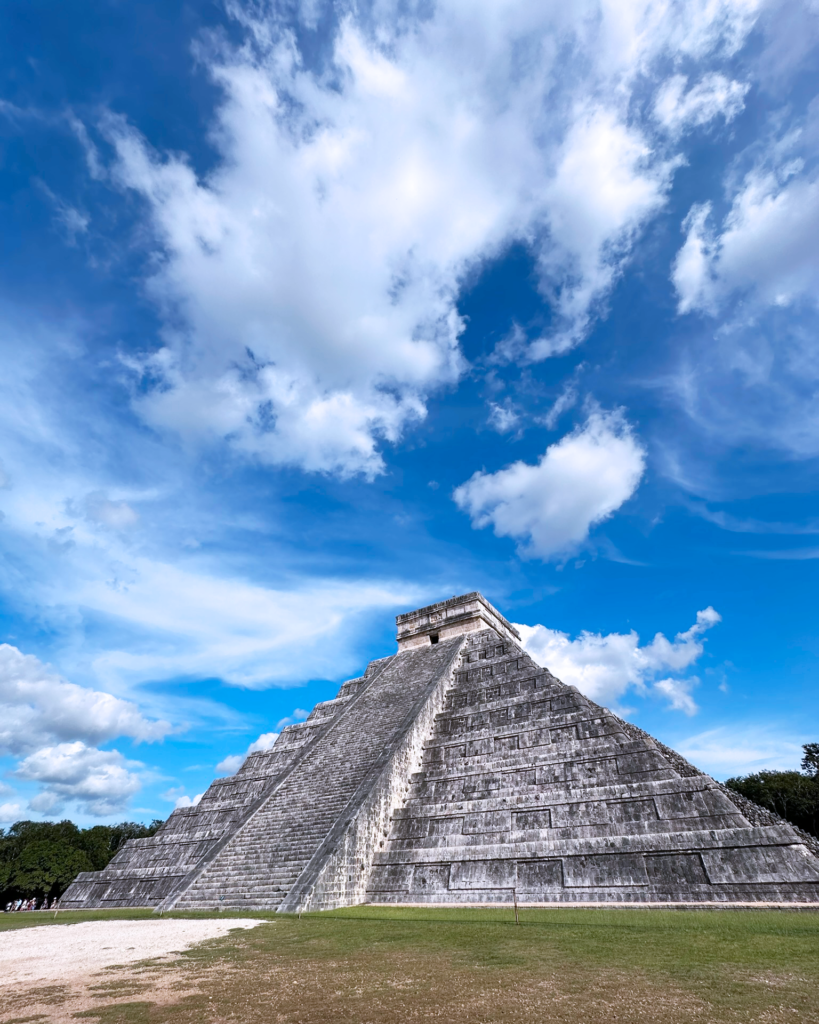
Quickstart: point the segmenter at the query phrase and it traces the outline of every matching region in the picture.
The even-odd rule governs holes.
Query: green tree
[[[26,898],[51,899],[60,896],[79,872],[93,870],[94,866],[87,854],[78,849],[47,840],[40,840],[25,846],[16,860],[10,880],[16,895]]]
[[[791,771],[766,771],[726,780],[726,786],[774,812],[810,834],[819,837],[819,743],[810,743],[803,746],[805,754],[802,761],[803,772]]]
[[[815,779],[819,778],[819,743],[808,743],[803,746],[804,755],[801,762],[801,768],[805,774]]]
[[[155,819],[149,826],[127,821],[113,826],[101,825],[82,830],[68,820],[58,822],[19,821],[6,831],[0,830],[0,903],[3,907],[12,900],[34,898],[38,900],[59,898],[80,871],[102,870],[127,840],[152,836],[163,822]]]

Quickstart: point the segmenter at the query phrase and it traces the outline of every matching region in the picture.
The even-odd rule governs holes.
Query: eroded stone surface
[[[819,902],[819,845],[774,815],[734,795],[656,740],[563,684],[525,655],[504,619],[479,595],[470,594],[399,617],[399,636],[407,642],[397,655],[371,663],[363,677],[344,684],[334,700],[318,704],[306,722],[283,731],[273,750],[250,756],[235,777],[214,782],[197,807],[175,812],[153,839],[130,841],[104,872],[81,874],[63,898],[63,906],[152,906],[317,909],[361,903],[534,902]]]

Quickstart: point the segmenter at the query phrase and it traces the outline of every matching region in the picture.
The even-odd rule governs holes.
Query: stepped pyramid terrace
[[[102,872],[80,874],[64,895],[61,907],[258,908],[292,912],[362,904],[567,903],[819,903],[819,843],[775,815],[723,787],[672,750],[563,683],[528,657],[513,626],[476,591],[397,617],[398,652],[370,663],[362,677],[344,682],[334,699],[317,704],[305,722],[284,728],[272,750],[251,754],[235,776],[215,780],[197,806],[178,809],[152,838],[130,840]]]

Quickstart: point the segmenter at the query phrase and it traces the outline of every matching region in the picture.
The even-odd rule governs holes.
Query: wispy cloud
[[[819,547],[811,547],[809,548],[799,548],[776,550],[770,550],[740,551],[736,553],[744,556],[768,560],[800,561],[807,560],[811,560],[819,558]]]
[[[812,520],[802,523],[789,522],[767,521],[751,518],[742,518],[720,510],[713,510],[703,503],[691,502],[688,507],[696,515],[727,531],[741,533],[788,535],[808,535],[819,534],[819,520]]]
[[[793,728],[771,724],[760,724],[752,722],[737,722],[727,726],[722,726],[674,741],[676,748],[693,764],[712,775],[721,779],[731,776],[753,773],[763,770],[798,770],[802,752],[800,743]]]

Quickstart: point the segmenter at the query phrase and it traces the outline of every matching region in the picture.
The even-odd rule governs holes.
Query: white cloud
[[[490,414],[489,412],[488,422],[491,428],[501,434],[508,433],[516,428],[520,419],[520,414],[514,409],[509,400],[502,404],[493,402],[489,403]]]
[[[204,793],[197,794],[193,797],[185,793],[185,786],[179,786],[177,787],[171,787],[160,795],[162,799],[174,804],[174,809],[193,807],[198,805]]]
[[[98,150],[91,139],[85,124],[69,111],[67,118],[68,123],[78,140],[85,155],[88,172],[93,180],[102,180],[105,176],[105,169]]]
[[[683,224],[683,230],[687,232],[685,241],[675,258],[672,270],[672,279],[678,294],[678,312],[682,314],[698,309],[711,312],[714,307],[713,291],[714,285],[711,265],[715,244],[713,233],[709,230],[708,223],[712,208],[710,203],[693,205]]]
[[[781,95],[805,68],[812,66],[819,37],[819,10],[812,0],[795,3],[791,0],[769,0],[763,7],[759,26],[765,45],[759,56],[756,70],[763,88],[771,95]]]
[[[528,354],[533,361],[564,352],[576,345],[586,334],[595,303],[607,294],[645,221],[662,206],[675,163],[652,161],[652,151],[643,135],[625,125],[614,110],[593,106],[577,114],[560,155],[557,172],[547,188],[546,202],[550,245],[544,247],[539,260],[543,289],[552,301],[559,316],[560,329],[531,343]]]
[[[699,710],[690,692],[700,681],[694,677],[689,679],[683,680],[668,678],[657,681],[653,685],[653,690],[668,701],[669,709],[682,711],[688,716],[693,716]]]
[[[734,53],[754,23],[757,4],[740,0],[641,0],[628,4],[585,0],[578,5],[446,1],[421,14],[390,3],[344,13],[323,68],[311,67],[273,6],[231,4],[229,9],[247,31],[246,45],[197,51],[225,97],[210,137],[221,159],[209,176],[199,179],[183,157],[159,155],[123,120],[110,117],[104,128],[117,153],[112,179],[144,197],[161,257],[149,289],[167,316],[166,347],[129,364],[149,385],[133,399],[147,422],[196,443],[224,439],[246,455],[311,471],[372,476],[384,469],[380,445],[397,441],[409,425],[424,416],[429,393],[458,379],[463,370],[457,298],[466,273],[516,240],[529,245],[538,260],[542,289],[554,306],[555,329],[529,346],[528,358],[542,359],[581,341],[644,224],[663,205],[676,159],[659,153],[631,113],[634,90],[667,59],[721,57]],[[716,78],[689,96],[689,120],[716,102]],[[94,176],[102,176],[98,160],[79,131]]]
[[[123,582],[95,578],[84,581],[71,596],[77,603],[126,622],[154,639],[138,647],[102,650],[92,664],[98,677],[112,684],[123,678],[136,680],[183,675],[220,678],[235,685],[260,688],[311,678],[335,678],[356,660],[359,634],[373,612],[410,606],[428,593],[416,587],[383,581],[344,579],[295,580],[290,586],[268,587],[243,580],[211,574],[207,563],[170,564],[130,558]]]
[[[521,553],[545,559],[570,553],[585,541],[591,527],[611,516],[635,492],[644,471],[645,452],[620,412],[592,411],[584,425],[549,447],[536,465],[517,462],[495,473],[478,472],[454,491],[453,497],[460,508],[469,514],[476,529],[492,525],[496,535],[513,537],[521,542]]]
[[[97,817],[104,817],[124,809],[131,797],[141,789],[141,763],[127,760],[116,750],[104,751],[86,746],[81,740],[73,743],[62,743],[40,749],[24,758],[13,773],[17,778],[41,783],[41,793],[30,802],[31,809],[41,814],[59,814],[68,802],[76,804],[81,811]]]
[[[0,644],[0,752],[22,754],[52,741],[77,740],[94,744],[120,736],[128,736],[140,741],[150,742],[162,739],[172,729],[168,722],[147,720],[135,704],[107,693],[82,687],[65,680],[33,655],[25,655],[10,644]]]
[[[244,762],[248,755],[258,751],[266,751],[272,749],[278,739],[281,730],[287,726],[307,719],[309,712],[302,709],[296,709],[293,714],[282,719],[277,723],[276,730],[262,734],[249,745],[245,754],[230,755],[225,758],[216,766],[216,770],[225,774],[231,775],[236,773]]]
[[[780,449],[797,458],[814,458],[819,450],[819,414],[815,400],[819,371],[815,339],[819,324],[819,253],[814,239],[819,236],[819,176],[815,171],[819,151],[819,101],[814,101],[802,120],[772,118],[765,137],[738,157],[725,182],[731,208],[720,223],[710,202],[694,204],[682,225],[686,238],[675,259],[672,273],[680,314],[699,313],[720,320],[705,327],[700,339],[693,338],[672,381],[671,392],[694,422],[720,444]],[[737,168],[751,166],[743,175]]]
[[[576,385],[570,380],[564,387],[552,405],[543,416],[538,418],[537,421],[543,424],[547,429],[551,430],[555,429],[560,418],[564,413],[575,406],[578,400],[578,393]]]
[[[62,200],[40,179],[35,179],[37,185],[47,198],[54,208],[55,222],[64,233],[66,242],[71,246],[76,245],[77,237],[87,232],[90,220],[87,214]]]
[[[724,463],[714,461],[715,453],[731,448],[766,453],[781,452],[791,459],[812,459],[819,453],[819,406],[815,400],[819,381],[819,352],[815,344],[819,315],[803,312],[795,318],[775,309],[763,315],[745,308],[746,317],[738,316],[738,322],[724,324],[717,332],[707,329],[691,341],[689,350],[682,354],[676,373],[656,383],[677,403],[698,430],[687,450],[677,449],[686,439],[667,435],[664,445],[664,471],[688,491],[721,502],[738,496],[735,476],[724,471]]]
[[[697,680],[664,678],[653,683],[654,677],[670,670],[678,674],[691,667],[703,652],[702,634],[722,619],[712,607],[698,611],[696,623],[670,641],[661,633],[657,633],[651,642],[641,647],[638,634],[633,630],[627,634],[596,634],[585,631],[572,641],[568,634],[539,625],[531,626],[516,624],[526,650],[537,663],[547,668],[566,684],[575,686],[587,696],[606,705],[616,704],[631,688],[644,695],[651,693],[668,700],[671,707],[692,715],[697,709],[689,692]]]
[[[417,582],[349,575],[342,577],[304,573],[304,560],[272,532],[265,511],[258,513],[231,499],[209,509],[198,499],[199,471],[145,433],[119,432],[120,422],[89,413],[85,398],[65,400],[49,390],[55,362],[67,374],[80,343],[73,337],[32,338],[9,327],[9,361],[14,365],[0,407],[4,465],[15,486],[2,493],[3,522],[2,543],[14,556],[0,560],[0,586],[26,614],[46,622],[63,643],[59,662],[73,678],[127,697],[130,687],[162,678],[219,676],[239,685],[284,685],[310,678],[335,679],[358,668],[361,640],[374,616],[421,605],[437,595]],[[98,478],[86,468],[88,450],[103,450],[110,444],[133,460],[122,466],[122,478]],[[139,694],[140,708],[150,701],[156,717],[185,720],[192,711],[191,703],[152,692]],[[133,543],[133,506],[145,516],[144,543]],[[149,465],[152,488],[140,491],[121,482],[145,477]],[[264,534],[273,546],[264,560],[257,558],[256,539]],[[222,545],[229,534],[231,555],[226,564]],[[53,352],[67,352],[70,358],[59,363]],[[191,533],[208,543],[191,546]]]
[[[819,228],[819,179],[800,175],[784,181],[791,168],[786,167],[781,174],[751,174],[734,202],[718,241],[718,251],[712,262],[712,269],[721,290],[751,290],[770,305],[787,306],[803,296],[815,303],[819,281],[819,256],[815,242]]]
[[[305,575],[303,559],[282,543],[260,562],[255,538],[270,532],[264,513],[257,515],[233,501],[209,514],[195,497],[197,484],[186,465],[149,439],[117,435],[116,446],[134,455],[137,475],[150,462],[154,489],[136,492],[115,481],[95,480],[76,468],[111,426],[84,416],[84,409],[37,401],[27,386],[32,367],[15,365],[10,395],[0,405],[0,428],[6,440],[3,458],[15,486],[3,494],[3,545],[14,552],[13,558],[0,559],[0,586],[28,614],[46,622],[62,642],[60,665],[95,688],[127,696],[132,687],[162,678],[220,677],[233,684],[251,686],[288,685],[309,678],[336,679],[359,668],[362,638],[375,617],[423,604],[437,595],[417,582],[361,576]],[[193,701],[153,691],[139,693],[138,706],[177,723],[198,715]],[[134,544],[130,529],[102,529],[84,513],[89,496],[103,495],[104,502],[91,501],[89,510],[117,525],[131,518],[126,510],[147,497],[145,543]],[[232,538],[229,565],[219,553],[228,533]],[[186,542],[194,531],[208,542],[193,549]],[[42,450],[57,453],[52,461],[42,461]],[[79,733],[53,739],[96,738]],[[37,387],[48,368],[37,366]],[[64,473],[54,472],[55,462],[67,467]],[[28,350],[22,342],[10,355]]]
[[[238,755],[228,755],[216,765],[216,772],[231,776],[237,772],[244,762],[246,755],[236,754]]]
[[[174,809],[186,808],[187,807],[197,806],[204,794],[202,793],[196,795],[192,798],[187,795],[180,796],[175,801]]]
[[[815,242],[819,228],[819,179],[814,168],[819,149],[819,102],[813,101],[805,118],[795,124],[789,118],[785,132],[777,119],[763,145],[750,149],[742,158],[753,162],[749,171],[737,181],[732,173],[727,183],[732,205],[720,226],[711,223],[711,204],[695,204],[682,226],[688,235],[675,264],[673,279],[678,292],[680,313],[698,310],[714,314],[732,299],[749,298],[753,308],[786,307],[802,302],[816,309],[819,286],[819,256]]]
[[[819,534],[819,519],[811,519],[801,522],[766,521],[750,518],[740,518],[724,511],[711,509],[705,503],[691,502],[688,507],[691,512],[709,522],[714,524],[727,531],[739,533],[792,535],[812,535]]]
[[[740,553],[746,556],[768,560],[784,561],[802,561],[819,559],[819,547],[810,547],[808,548],[797,548],[774,550],[768,550],[744,551]]]
[[[8,823],[12,823],[21,819],[23,815],[23,809],[22,804],[10,802],[0,803],[0,822]]]
[[[94,745],[121,735],[148,742],[162,740],[171,730],[170,723],[145,718],[136,704],[104,692],[82,687],[67,681],[33,655],[25,655],[12,645],[1,644],[0,654],[0,753],[23,756],[12,773],[19,778],[40,783],[42,788],[29,802],[30,810],[43,815],[59,814],[71,802],[82,812],[99,818],[121,810],[142,784],[142,764],[125,759],[117,750],[101,751]]]
[[[139,520],[139,515],[127,502],[111,500],[104,492],[99,490],[90,493],[83,499],[79,506],[87,521],[115,529],[126,529],[136,524]]]
[[[814,240],[819,236],[819,100],[813,100],[802,118],[783,108],[771,115],[759,138],[731,163],[724,182],[729,209],[721,220],[710,202],[695,203],[682,225],[686,237],[674,263],[672,277],[678,296],[678,309],[681,314],[700,313],[708,317],[699,339],[691,332],[677,371],[671,378],[670,393],[711,442],[723,446],[779,450],[797,459],[814,458],[819,452],[819,409],[815,400],[819,381],[819,361],[815,340],[819,326],[819,252]],[[684,470],[683,475],[694,477],[705,475]],[[720,493],[716,479],[710,493]]]
[[[730,79],[719,73],[709,73],[686,92],[688,80],[684,75],[677,74],[668,79],[658,92],[654,107],[654,116],[670,135],[677,136],[690,129],[706,124],[720,116],[729,124],[744,108],[744,98],[750,86]]]

